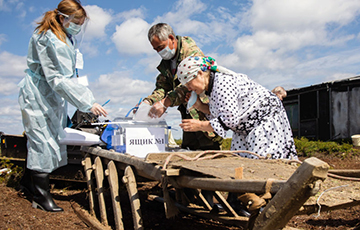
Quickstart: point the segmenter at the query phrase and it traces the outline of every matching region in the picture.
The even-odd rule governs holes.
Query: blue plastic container
[[[101,140],[107,144],[107,149],[113,149],[117,152],[124,153],[126,152],[125,138],[125,134],[120,126],[116,124],[108,124],[103,132],[101,136]]]

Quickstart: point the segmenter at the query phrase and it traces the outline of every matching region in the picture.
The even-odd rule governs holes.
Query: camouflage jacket
[[[177,106],[186,108],[187,104],[185,100],[185,96],[188,91],[186,87],[181,84],[177,77],[176,72],[174,73],[171,72],[171,60],[162,60],[157,68],[160,73],[157,77],[156,82],[156,87],[152,94],[144,99],[148,101],[152,104],[159,101],[167,96],[171,103],[171,107]],[[182,60],[189,56],[204,56],[203,52],[200,49],[192,38],[185,36],[176,36],[178,41],[176,55],[175,53],[176,66],[178,66]],[[204,114],[196,109],[192,109],[189,113],[193,119],[202,120],[207,120]],[[205,132],[205,135],[214,141],[222,143],[222,138],[219,136],[212,132]],[[201,99],[204,103],[208,103],[209,101],[207,97],[202,97]],[[183,111],[179,108],[180,112]]]

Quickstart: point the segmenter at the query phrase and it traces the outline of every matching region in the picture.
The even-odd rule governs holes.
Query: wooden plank
[[[115,164],[113,161],[110,161],[107,166],[107,168],[105,171],[105,175],[108,176],[109,185],[111,194],[113,211],[114,212],[115,226],[117,230],[123,230],[124,228],[122,218],[123,218],[120,204],[119,189],[119,185],[118,176]]]
[[[176,207],[178,207],[181,211],[185,212],[202,217],[202,218],[213,219],[229,225],[242,227],[241,228],[241,229],[245,229],[247,225],[249,218],[240,216],[236,217],[231,217],[222,215],[212,214],[205,210],[194,207],[195,208],[187,207],[186,207],[178,203],[175,203]],[[163,198],[153,195],[149,195],[149,197],[155,200],[160,202],[164,202]]]
[[[243,158],[241,157],[230,156],[224,158],[196,161],[179,161],[173,162],[172,160],[166,169],[174,168],[177,169],[181,168],[184,169],[188,169],[187,173],[191,171],[218,178],[229,179],[234,179],[235,168],[243,167],[243,178],[255,180],[265,180],[270,177],[275,179],[282,180],[288,179],[297,168],[297,166],[289,165],[289,161],[281,160],[260,160]],[[136,171],[137,175],[153,180],[161,181],[161,175],[162,165],[152,164],[154,163],[145,162],[144,159],[129,155],[93,147],[83,146],[82,145],[81,150],[92,154],[96,156],[99,156],[122,163],[124,170],[127,165],[131,165]],[[191,152],[183,152],[187,154],[194,154],[196,155],[205,151],[195,151]],[[169,155],[170,153],[164,153],[164,155]]]
[[[92,154],[93,155],[103,157],[123,164],[124,168],[124,170],[127,165],[129,165],[133,166],[136,171],[137,174],[146,178],[159,181],[161,180],[161,166],[150,163],[145,162],[143,159],[133,156],[113,151],[106,150],[99,148],[90,147],[86,146],[82,146],[81,151],[87,152]]]
[[[106,208],[104,196],[104,189],[103,185],[104,181],[104,173],[102,163],[100,157],[96,157],[94,163],[93,168],[95,172],[96,184],[97,184],[98,196],[100,213],[101,223],[106,226],[108,225],[106,210]]]
[[[188,161],[184,160],[180,161],[171,161],[168,165],[167,169],[171,167],[176,168],[187,169],[188,171],[192,170],[191,171],[216,178],[229,179],[235,179],[235,170],[240,167],[244,168],[242,178],[245,179],[262,180],[266,180],[269,178],[273,178],[279,180],[287,180],[297,170],[298,166],[289,164],[289,161],[279,160],[248,159],[243,157],[229,156],[230,157],[193,161]],[[187,175],[190,175],[189,172],[187,172]]]
[[[291,176],[287,182],[276,194],[265,207],[263,211],[259,215],[254,222],[253,230],[267,230],[280,229],[284,227],[306,201],[313,193],[314,184],[319,180],[325,180],[327,177],[327,173],[329,168],[328,164],[314,157],[305,160],[295,173]]]
[[[206,199],[202,193],[197,189],[192,189],[192,193],[193,192],[195,196],[204,208],[205,210],[209,211],[213,208],[211,206]]]
[[[360,169],[331,169],[327,172],[334,174],[346,177],[351,177],[360,178]]]
[[[76,202],[73,201],[69,203],[71,204],[71,205],[74,210],[74,211],[78,217],[92,229],[95,230],[112,230],[110,226],[105,226],[100,223],[94,216],[90,214],[86,211],[81,208]]]
[[[325,205],[321,205],[321,209],[320,212],[324,212],[336,210],[341,209],[343,209],[360,205],[360,200],[353,201],[336,205],[329,206]],[[309,215],[315,213],[317,213],[319,209],[319,207],[316,203],[315,205],[305,205],[295,214],[298,215],[305,215],[303,214]]]
[[[162,170],[162,174],[166,176],[179,176],[180,174],[180,169],[165,169],[167,170]]]
[[[83,167],[84,165],[84,169],[86,176],[87,187],[89,195],[89,204],[90,214],[94,216],[95,214],[95,204],[94,200],[95,200],[94,196],[95,194],[94,189],[95,189],[93,180],[92,179],[93,168],[92,167],[91,158],[89,154],[86,154],[84,159],[82,162]]]
[[[134,227],[135,230],[140,230],[144,229],[143,224],[140,206],[140,201],[136,183],[136,180],[132,169],[131,166],[127,166],[125,170],[122,180],[126,185],[131,205],[133,219]]]
[[[228,214],[233,217],[238,217],[238,215],[228,203],[226,200],[219,191],[215,191],[215,194],[214,195],[217,200],[223,207]]]
[[[243,167],[237,167],[239,168],[235,168],[235,179],[243,179]]]
[[[148,162],[154,163],[163,164],[167,158],[168,157],[175,152],[164,152],[160,153],[150,153],[145,157],[145,161]],[[181,154],[186,156],[190,158],[194,158],[195,157],[199,154],[205,152],[203,151],[186,151],[182,152],[178,152]],[[171,160],[175,161],[182,160],[183,158],[176,156],[172,156]]]
[[[179,187],[184,187],[197,189],[201,189],[213,191],[223,191],[245,193],[247,192],[252,193],[256,193],[261,194],[265,193],[265,186],[267,181],[263,180],[249,180],[241,179],[243,180],[229,179],[207,178],[203,178],[187,176],[171,177],[175,181],[172,185]],[[273,194],[279,191],[286,181],[275,180],[272,185],[270,192]]]

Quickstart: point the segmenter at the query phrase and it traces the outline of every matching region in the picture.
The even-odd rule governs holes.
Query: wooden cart
[[[144,229],[143,224],[138,193],[136,183],[136,175],[152,180],[161,182],[163,190],[163,197],[156,197],[156,199],[164,202],[166,215],[169,218],[182,211],[214,219],[246,229],[282,229],[288,222],[300,209],[308,199],[319,191],[319,186],[327,177],[329,166],[324,162],[316,158],[309,158],[300,165],[297,161],[281,160],[250,159],[236,156],[230,151],[175,152],[157,153],[150,154],[144,159],[129,155],[92,147],[81,147],[84,154],[83,164],[87,180],[91,216],[96,212],[100,212],[100,220],[105,229],[108,224],[106,211],[107,209],[104,199],[104,181],[107,176],[112,198],[112,209],[114,213],[116,229],[123,229],[122,215],[119,197],[119,170],[124,171],[122,181],[126,185],[132,207],[133,224],[135,229]],[[251,217],[239,216],[226,199],[227,192],[242,194],[242,203],[250,209]],[[223,211],[214,212],[213,207],[200,191],[211,191],[215,199]],[[174,200],[169,194],[170,187],[176,195]],[[192,191],[190,198],[186,190]],[[99,208],[95,207],[95,199],[97,201]],[[197,204],[192,203],[194,197]]]

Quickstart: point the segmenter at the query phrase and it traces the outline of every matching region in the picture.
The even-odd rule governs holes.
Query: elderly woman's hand
[[[214,131],[209,121],[203,121],[192,119],[183,119],[181,124],[180,125],[181,128],[186,132],[206,131],[212,132],[213,131]]]
[[[107,113],[108,114],[106,110],[99,104],[98,103],[94,103],[91,109],[90,110],[93,114],[98,116],[102,116],[106,117]]]

